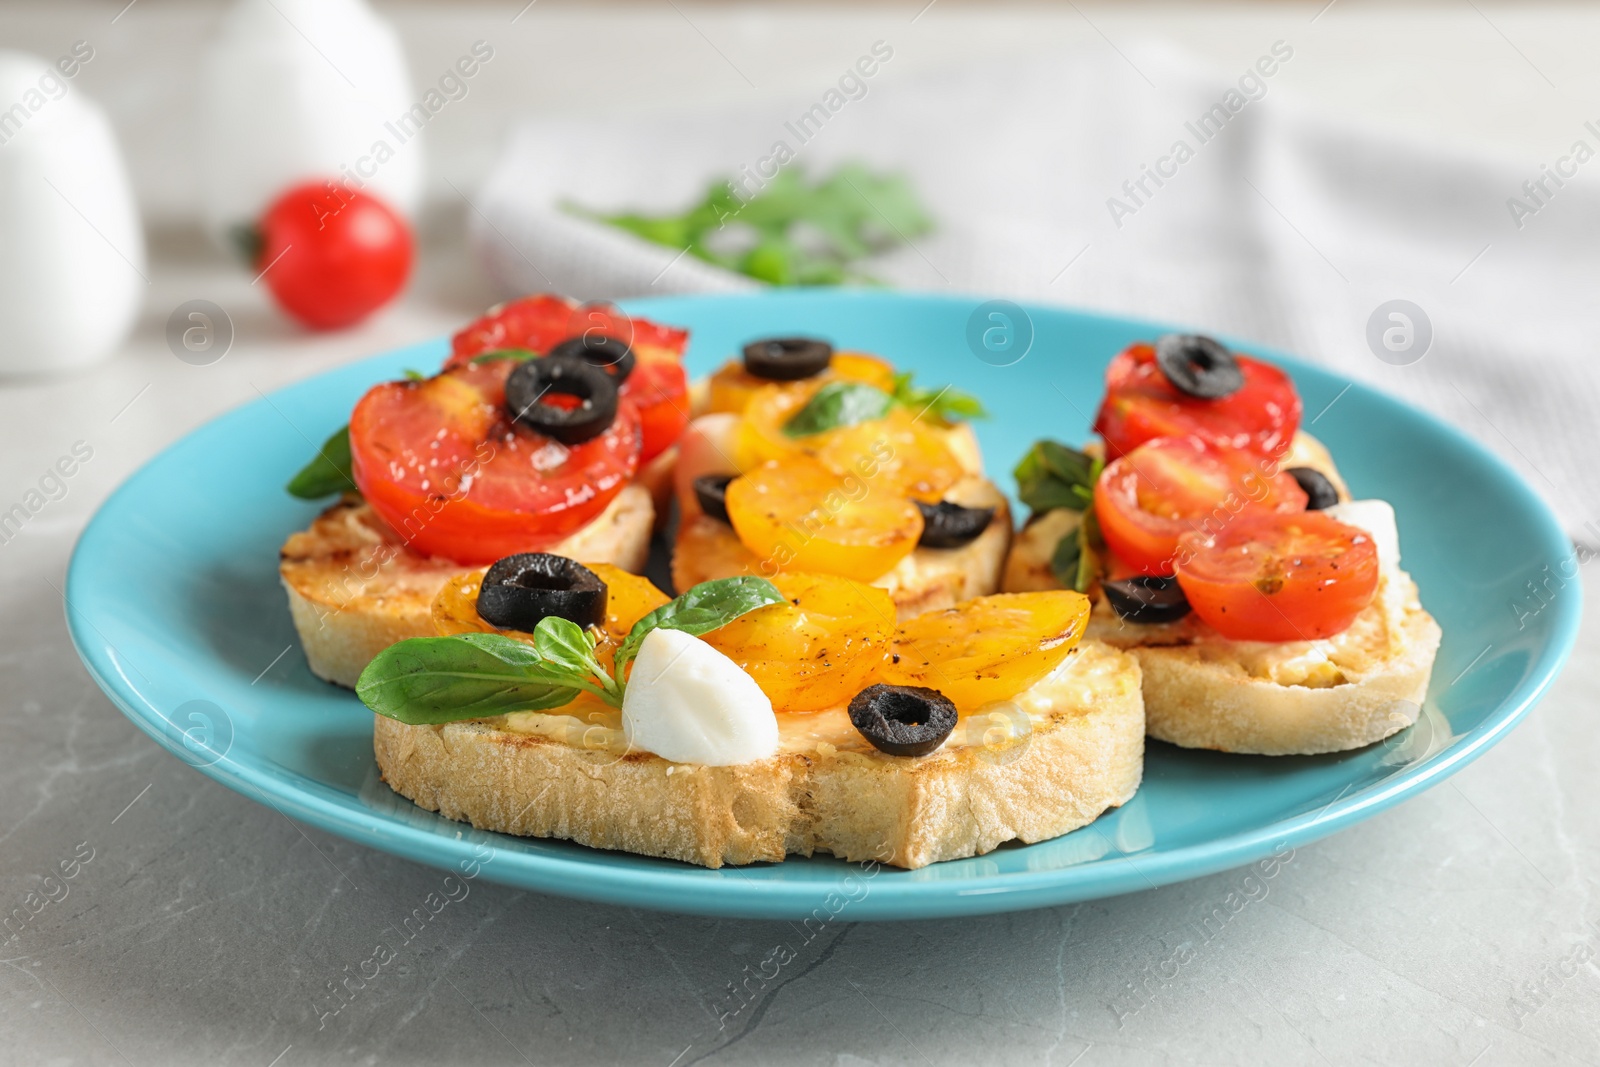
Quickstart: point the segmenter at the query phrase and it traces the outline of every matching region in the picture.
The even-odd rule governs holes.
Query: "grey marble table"
[[[1571,1064],[1600,1062],[1600,804],[1595,800],[1600,643],[1591,612],[1572,665],[1522,727],[1466,771],[1404,805],[1295,854],[1271,880],[1247,885],[1239,871],[1106,901],[973,920],[836,925],[809,942],[788,923],[688,918],[546,897],[474,880],[413,937],[398,944],[390,930],[443,886],[443,874],[293,823],[166,756],[118,714],[81,669],[67,636],[59,591],[73,540],[100,500],[153,453],[203,420],[272,388],[367,353],[442,333],[492,298],[460,246],[460,203],[430,213],[420,277],[403,304],[360,330],[327,338],[298,335],[184,220],[183,167],[164,181],[163,160],[182,157],[181,86],[139,74],[139,57],[183,54],[202,36],[211,8],[147,0],[110,28],[118,4],[16,5],[0,13],[5,41],[48,54],[89,19],[105,25],[98,93],[114,106],[152,224],[152,278],[144,321],[115,361],[71,378],[0,386],[0,506],[19,498],[75,440],[89,442],[95,456],[0,555],[0,910],[27,915],[0,936],[0,1062],[26,1064],[602,1063],[1015,1064]],[[162,338],[168,312],[195,297],[228,309],[238,340],[223,362],[199,368],[175,360]],[[1024,10],[996,20],[926,20],[929,50],[978,47],[1026,23],[1044,37],[1092,33],[1075,15]],[[518,99],[510,82],[443,140],[443,176],[470,181],[486,140]],[[462,15],[397,7],[410,46],[424,52],[439,26]],[[748,22],[739,9],[692,9],[696,23],[724,42]],[[545,29],[574,43],[603,15],[556,9]],[[1191,14],[1168,14],[1193,45],[1226,51]],[[779,945],[796,957],[773,980],[746,982]],[[621,43],[647,64],[652,16]],[[1250,900],[1224,925],[1205,921],[1231,893]],[[828,64],[797,30],[793,67]],[[372,980],[358,978],[380,941],[395,953]],[[1467,48],[1480,48],[1470,11],[1449,25]],[[1353,56],[1379,38],[1329,31]],[[698,72],[670,92],[714,96]],[[1584,569],[1589,603],[1600,601],[1600,577]],[[1133,17],[1091,9],[1102,28]],[[1355,111],[1384,97],[1363,83]],[[1507,140],[1524,127],[1486,119]]]

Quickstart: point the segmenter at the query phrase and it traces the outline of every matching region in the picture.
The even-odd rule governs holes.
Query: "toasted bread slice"
[[[1095,606],[1088,633],[1131,652],[1142,664],[1149,736],[1186,747],[1266,755],[1314,754],[1352,750],[1377,742],[1411,725],[1421,711],[1441,637],[1439,626],[1418,602],[1416,586],[1401,572],[1382,577],[1377,595],[1346,631],[1329,639],[1275,643],[1234,641],[1223,638],[1192,616],[1164,627],[1125,624],[1103,601]]]
[[[966,546],[952,549],[917,548],[888,573],[872,583],[888,590],[901,619],[951,606],[963,600],[998,592],[1001,572],[1011,540],[1012,524],[1006,498],[988,480],[972,476],[951,489],[945,498],[968,507],[994,507],[996,512],[984,532]],[[672,578],[679,591],[702,581],[745,574],[770,576],[774,571],[743,545],[730,525],[708,517],[696,507],[682,512],[672,560]]]
[[[1079,828],[1132,797],[1141,782],[1144,728],[1139,669],[1133,657],[1098,642],[1083,642],[1052,675],[1012,701],[1015,709],[1001,720],[965,716],[941,750],[921,759],[888,756],[871,747],[850,724],[843,707],[806,715],[780,714],[781,752],[765,760],[726,768],[675,764],[649,753],[625,751],[618,714],[597,703],[586,714],[525,713],[441,726],[413,726],[375,716],[375,753],[386,783],[421,806],[481,828],[527,836],[564,838],[588,845],[716,867],[827,852],[852,861],[874,860],[908,868],[985,853],[1006,841],[1036,842]]]
[[[419,556],[361,499],[352,495],[319,514],[308,529],[291,535],[280,552],[280,575],[288,595],[291,613],[312,672],[327,681],[353,688],[366,664],[387,646],[407,638],[434,635],[430,609],[435,596],[448,579],[472,569],[447,560]],[[636,484],[626,487],[592,523],[550,550],[586,562],[609,562],[633,571],[642,571],[647,558],[654,515],[650,491]]]
[[[1344,751],[1375,743],[1415,723],[1425,697],[1442,634],[1436,622],[1416,601],[1413,585],[1408,605],[1393,622],[1381,621],[1384,611],[1374,606],[1351,629],[1374,623],[1384,634],[1374,640],[1334,643],[1331,649],[1306,648],[1323,642],[1293,642],[1294,647],[1242,652],[1237,641],[1222,650],[1203,640],[1187,646],[1144,646],[1131,649],[1144,671],[1146,699],[1158,712],[1148,719],[1149,736],[1186,747],[1268,755],[1311,754]],[[1275,673],[1302,677],[1302,681],[1277,681]]]
[[[1094,605],[1088,635],[1132,652],[1142,664],[1148,736],[1187,747],[1266,755],[1311,754],[1351,750],[1382,740],[1414,722],[1426,693],[1441,636],[1438,625],[1419,604],[1415,585],[1403,571],[1383,575],[1375,599],[1345,632],[1325,640],[1273,643],[1232,641],[1221,637],[1194,616],[1166,625],[1133,625],[1121,620],[1101,597]],[[1075,531],[1082,515],[1062,508],[1032,520],[1017,534],[1002,580],[1003,592],[1061,589],[1049,562],[1061,538]],[[1324,447],[1301,432],[1282,467],[1309,466],[1327,475],[1345,500],[1350,495]]]

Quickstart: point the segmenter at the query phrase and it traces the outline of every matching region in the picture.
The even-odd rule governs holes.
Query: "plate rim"
[[[1340,794],[1324,809],[1157,853],[1108,854],[1086,863],[1040,870],[988,873],[950,883],[891,868],[848,906],[850,920],[900,920],[984,914],[1070,903],[1162,886],[1245,865],[1275,847],[1296,849],[1377,814],[1468,766],[1512,730],[1545,695],[1570,658],[1582,618],[1582,586],[1572,585],[1572,595],[1552,602],[1551,640],[1538,649],[1525,680],[1476,727],[1453,738],[1448,747],[1352,794]],[[733,918],[793,918],[811,915],[837,887],[839,880],[749,882],[731,865],[715,871],[690,865],[644,869],[594,862],[589,858],[500,849],[480,875],[491,881],[594,902]],[[289,383],[210,418],[148,458],[100,504],[75,541],[64,586],[63,607],[72,644],[92,679],[134,725],[175,756],[185,754],[160,724],[170,722],[116,667],[114,651],[93,641],[93,625],[74,604],[80,569],[118,502],[133,495],[168,455],[218,422],[321,379],[441,343],[432,339],[378,353]],[[484,836],[501,836],[463,824],[454,838],[316,794],[296,782],[225,757],[196,769],[231,790],[352,841],[441,869],[479,858]],[[1570,547],[1570,540],[1547,502],[1507,462],[1464,431],[1369,384],[1254,342],[1217,334],[1239,348],[1283,363],[1292,374],[1307,371],[1333,379],[1412,416],[1491,471],[1536,514],[1542,534]],[[969,307],[993,297],[951,293],[815,289],[739,294],[680,294],[619,301],[625,312],[688,302],[712,304],[753,301],[826,301],[924,303]],[[1146,329],[1176,328],[1160,321],[1060,305],[1020,301],[1021,309]],[[852,865],[840,860],[841,879]]]

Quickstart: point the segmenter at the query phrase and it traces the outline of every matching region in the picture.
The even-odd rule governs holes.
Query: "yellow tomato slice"
[[[747,372],[739,360],[730,360],[712,374],[709,380],[708,412],[715,412],[739,414],[744,412],[749,402],[762,387],[774,384],[771,380],[760,378]]]
[[[867,480],[855,475],[841,476],[808,457],[798,457],[782,463],[770,463],[749,472],[729,483],[726,506],[733,526],[742,543],[762,561],[762,574],[784,571],[809,571],[869,582],[884,575],[914,549],[923,531],[923,517],[913,502],[903,496],[879,491]]]
[[[451,578],[436,595],[431,606],[432,623],[437,634],[445,636],[474,632],[500,632],[513,633],[513,631],[500,631],[477,614],[476,608],[477,596],[486,567]]]
[[[952,608],[915,617],[898,625],[893,640],[890,662],[880,672],[881,679],[891,684],[921,686],[940,690],[965,714],[994,701],[1009,699],[1036,684],[1058,666],[1081,639],[1091,606],[1087,597],[1069,590],[995,595],[970,599]]]
[[[746,471],[767,462],[786,460],[797,455],[811,455],[837,474],[862,476],[883,492],[902,494],[934,503],[966,473],[962,462],[947,444],[948,432],[898,405],[881,418],[801,437],[791,437],[782,429],[825,383],[814,379],[804,382],[764,387],[750,402],[735,434],[735,461]]]
[[[897,405],[883,418],[801,439],[821,463],[838,473],[857,473],[884,491],[901,493],[926,502],[936,502],[965,474],[962,464],[946,444],[946,431],[917,418],[915,413]]]
[[[857,381],[872,385],[888,393],[893,393],[895,373],[893,365],[878,357],[855,351],[839,351],[834,353],[828,370],[832,376],[846,380]]]
[[[606,620],[600,630],[597,653],[603,665],[609,666],[612,654],[634,624],[651,611],[668,602],[670,598],[647,579],[610,564],[590,563],[585,565],[607,584]],[[477,611],[477,595],[487,569],[479,569],[450,579],[435,597],[431,610],[433,624],[437,634],[446,635],[475,632],[499,633],[532,643],[533,635],[522,631],[499,629],[481,618]]]
[[[735,461],[741,469],[749,470],[769,461],[785,459],[802,453],[802,438],[789,437],[782,428],[826,381],[819,376],[808,380],[791,383],[768,383],[756,391],[747,404],[735,438]]]
[[[709,380],[709,412],[744,413],[750,402],[761,389],[778,383],[748,373],[740,360],[730,360],[715,372]],[[841,351],[834,354],[828,368],[819,376],[808,381],[818,383],[831,379],[841,379],[864,382],[888,392],[893,390],[895,372],[893,366],[880,358],[859,352]]]
[[[753,610],[703,637],[751,675],[778,711],[810,712],[847,703],[885,661],[896,620],[894,603],[885,590],[839,577],[801,573],[780,574],[772,580],[787,600]]]
[[[669,602],[671,598],[655,586],[649,579],[629,572],[611,564],[585,563],[608,587],[605,623],[602,628],[605,634],[614,643],[620,643],[637,622],[652,611]]]

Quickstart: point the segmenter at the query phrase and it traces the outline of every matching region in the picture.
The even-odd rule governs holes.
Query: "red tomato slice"
[[[1190,533],[1180,539],[1184,558],[1177,570],[1178,580],[1196,615],[1224,637],[1241,640],[1272,641],[1312,640],[1332,636],[1346,629],[1375,596],[1379,576],[1378,552],[1369,535],[1361,529],[1341,523],[1319,511],[1298,514],[1252,513],[1239,516],[1216,534]]]
[[[678,359],[648,359],[636,348],[638,363],[619,391],[622,396],[631,400],[639,410],[643,428],[643,442],[641,464],[649,462],[679,440],[691,419],[687,374]]]
[[[1153,345],[1136,343],[1117,355],[1107,369],[1107,392],[1092,428],[1106,439],[1108,458],[1118,458],[1154,438],[1194,436],[1219,447],[1246,450],[1271,458],[1279,457],[1289,448],[1302,416],[1302,404],[1290,378],[1273,365],[1243,356],[1235,356],[1246,383],[1237,392],[1215,401],[1191,397],[1172,386],[1157,364]]]
[[[447,368],[461,365],[478,355],[506,348],[524,348],[543,354],[562,340],[590,333],[618,338],[633,347],[637,362],[634,370],[619,392],[638,406],[645,436],[640,463],[648,462],[677,441],[689,419],[688,382],[680,360],[688,342],[688,331],[633,318],[608,304],[577,304],[559,296],[540,293],[495,307],[454,336]]]
[[[574,305],[563,297],[540,293],[498,305],[454,335],[452,339],[452,354],[445,366],[455,366],[483,353],[508,348],[528,348],[541,353],[572,334],[570,327]]]
[[[1140,574],[1171,575],[1179,556],[1179,537],[1190,532],[1218,530],[1242,512],[1253,510],[1299,512],[1305,509],[1308,497],[1289,474],[1277,472],[1275,463],[1250,453],[1213,447],[1196,437],[1156,438],[1106,466],[1095,488],[1095,514],[1108,548],[1121,562]]]
[[[350,423],[353,476],[365,499],[414,551],[467,564],[489,563],[513,553],[546,549],[591,522],[631,480],[639,463],[641,428],[637,408],[623,399],[611,428],[589,441],[568,447],[511,421],[504,410],[504,385],[515,363],[507,360],[458,367],[426,380],[387,383],[374,387],[357,404]]]

